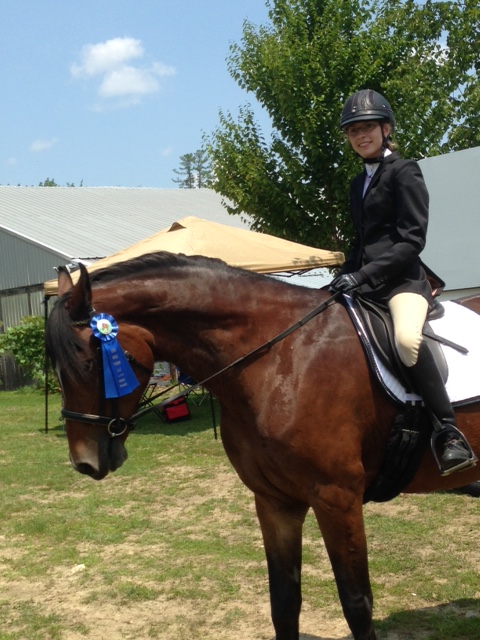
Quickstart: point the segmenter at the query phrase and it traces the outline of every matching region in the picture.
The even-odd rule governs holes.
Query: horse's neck
[[[210,281],[203,278],[196,279],[194,276],[189,278],[163,278],[135,279],[116,282],[95,288],[93,292],[93,304],[109,310],[110,314],[129,321],[148,316],[155,317],[157,321],[162,318],[187,315],[191,318],[205,316],[218,316],[218,320],[227,315],[234,315],[239,308],[240,291],[230,284],[225,284],[222,280],[211,278]]]
[[[279,314],[277,297],[268,294],[268,281],[262,286],[253,288],[248,280],[225,278],[216,274],[203,273],[201,277],[194,274],[187,278],[163,278],[143,280],[139,279],[113,283],[95,289],[93,301],[95,307],[114,316],[119,323],[123,321],[146,328],[153,334],[161,357],[178,364],[186,352],[190,361],[193,354],[198,353],[200,359],[210,358],[213,352],[234,358],[239,353],[249,348],[250,343],[258,342],[258,333],[261,337],[264,320],[270,315]],[[272,311],[275,302],[278,309]]]
[[[172,362],[192,375],[205,377],[214,370],[220,369],[269,341],[315,308],[326,294],[311,290],[307,293],[302,289],[265,278],[253,279],[230,273],[211,273],[207,271],[148,279],[133,279],[96,288],[94,292],[94,306],[98,302],[98,310],[112,314],[118,321],[140,326],[152,333],[156,347],[155,358]]]

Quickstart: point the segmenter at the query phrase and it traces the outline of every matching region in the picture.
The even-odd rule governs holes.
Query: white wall
[[[427,245],[422,255],[424,262],[446,281],[446,296],[471,295],[480,287],[480,146],[471,149],[420,160],[420,164],[430,195],[430,218]]]

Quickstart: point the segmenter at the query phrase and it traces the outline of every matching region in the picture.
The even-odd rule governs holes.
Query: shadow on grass
[[[335,637],[337,638],[333,638],[329,636],[320,636],[308,634],[304,634],[300,633],[299,638],[299,640],[352,640],[352,636],[350,635],[341,638]],[[272,640],[276,640],[275,636],[270,639]]]
[[[47,432],[45,429],[45,425],[42,425],[38,430],[38,432],[43,434],[47,433],[56,435],[58,437],[62,437],[66,436],[63,423],[55,421],[49,421],[47,428]]]
[[[159,417],[149,420],[142,418],[137,424],[134,433],[138,435],[144,435],[161,434],[165,436],[185,436],[194,433],[200,433],[210,430],[214,436],[213,426],[211,422],[206,425],[204,421],[198,420],[193,415],[191,419],[173,423],[166,423]],[[217,431],[218,433],[218,424]]]
[[[148,435],[160,433],[166,436],[183,436],[194,433],[200,433],[210,430],[214,437],[214,424],[219,435],[219,408],[218,403],[215,399],[213,403],[213,409],[209,399],[199,406],[191,401],[187,401],[191,415],[190,419],[169,423],[164,420],[158,413],[152,410],[152,412],[139,419],[135,431],[138,435]]]
[[[421,638],[427,640],[478,640],[480,636],[480,599],[459,599],[446,604],[420,609],[396,612],[384,619],[376,622],[375,626],[380,640],[407,640],[411,638]]]
[[[341,639],[322,636],[316,636],[308,634],[304,634],[300,633],[299,640],[349,640],[353,637],[351,635],[347,636],[346,637]]]
[[[378,640],[478,640],[480,636],[480,599],[461,599],[446,604],[420,609],[396,612],[382,620],[376,620],[374,624]],[[300,640],[352,640],[353,636],[349,634],[340,638],[336,636],[300,634]],[[275,640],[274,636],[271,640]]]

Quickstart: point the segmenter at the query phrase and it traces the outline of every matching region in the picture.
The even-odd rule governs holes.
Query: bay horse
[[[78,471],[99,481],[126,461],[125,440],[156,360],[169,361],[204,385],[218,398],[221,412],[221,438],[228,457],[244,484],[253,492],[267,560],[272,620],[277,640],[298,640],[301,603],[302,524],[310,507],[314,512],[331,563],[344,615],[355,640],[375,640],[362,497],[378,474],[397,407],[371,373],[362,347],[344,306],[337,303],[327,291],[304,288],[226,265],[219,260],[160,252],[147,255],[89,274],[82,265],[77,284],[63,268],[58,275],[59,297],[49,317],[46,332],[47,348],[61,381],[71,464]],[[118,324],[118,343],[130,356],[130,364],[140,385],[125,396],[108,400],[102,391],[98,344],[89,325],[92,312],[111,314]],[[405,490],[410,493],[452,489],[480,479],[480,467],[441,478],[430,451],[426,451],[416,475]],[[457,409],[458,424],[478,456],[480,452],[480,406],[470,405]],[[280,340],[271,340],[323,303],[323,311]],[[480,298],[470,298],[463,303],[480,313]]]

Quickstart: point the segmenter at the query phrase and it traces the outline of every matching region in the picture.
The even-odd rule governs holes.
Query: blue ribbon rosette
[[[118,324],[112,316],[104,313],[95,314],[91,319],[90,324],[94,336],[100,340],[102,349],[102,355],[105,395],[106,398],[115,398],[127,395],[133,391],[139,384],[137,379],[116,338],[118,331]]]

